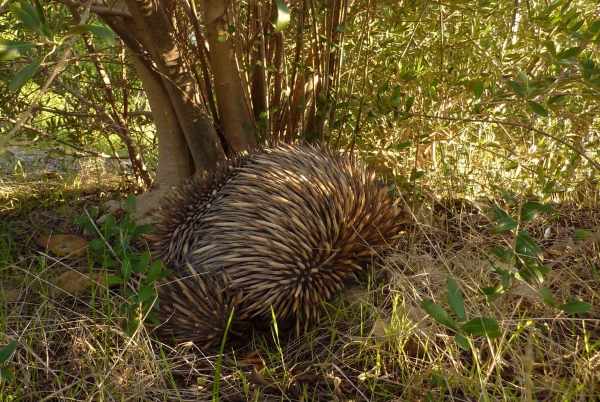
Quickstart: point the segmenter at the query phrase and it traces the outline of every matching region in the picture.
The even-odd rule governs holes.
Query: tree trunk
[[[237,54],[241,54],[241,50],[234,47],[240,45],[227,36],[227,40],[223,40],[228,33],[223,29],[230,25],[234,25],[233,16],[233,2],[225,0],[204,0],[204,14],[210,60],[214,79],[214,84],[220,119],[225,137],[234,152],[246,151],[255,148],[257,144],[253,132],[243,127],[244,124],[252,126],[253,122],[250,111],[250,107],[246,101],[247,97],[243,87],[240,74],[241,60],[237,60]]]

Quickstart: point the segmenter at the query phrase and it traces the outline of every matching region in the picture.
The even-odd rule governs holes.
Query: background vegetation
[[[143,238],[121,226],[96,224],[84,214],[94,205],[102,205],[112,190],[143,191],[159,168],[157,124],[133,60],[139,55],[108,29],[108,4],[8,1],[0,4],[0,258],[0,283],[6,296],[0,311],[0,343],[1,393],[17,400],[191,399],[209,396],[245,400],[252,398],[403,400],[483,399],[488,400],[587,400],[598,393],[598,247],[600,39],[600,11],[595,1],[479,1],[429,2],[360,0],[336,2],[309,1],[265,4],[234,2],[236,22],[221,28],[217,43],[235,42],[240,46],[239,65],[252,117],[243,128],[260,142],[275,138],[316,141],[360,155],[381,170],[405,211],[407,231],[396,251],[382,261],[361,290],[353,288],[327,308],[329,318],[318,331],[296,341],[276,332],[258,336],[224,355],[207,355],[188,344],[174,348],[152,341],[142,327],[130,324],[148,299],[120,265],[129,246],[139,273],[146,273]],[[227,143],[213,89],[216,71],[200,38],[207,33],[201,3],[165,3],[184,62],[194,80],[198,105],[204,105],[222,143]],[[99,245],[82,259],[58,258],[36,246],[35,238],[57,233],[71,233],[118,242],[137,238],[107,260],[108,247]],[[64,272],[76,272],[100,282],[98,271],[121,281],[120,291],[98,287],[83,295],[59,296]],[[121,180],[108,182],[103,159],[115,161]],[[464,325],[480,317],[500,325],[482,331]],[[61,164],[69,159],[83,167],[69,171]],[[83,155],[95,157],[92,165],[82,163]],[[18,132],[11,131],[22,117],[26,118]],[[57,77],[44,89],[56,66]],[[131,200],[125,221],[132,219]],[[31,151],[35,162],[24,162]],[[260,348],[259,354],[240,354]]]

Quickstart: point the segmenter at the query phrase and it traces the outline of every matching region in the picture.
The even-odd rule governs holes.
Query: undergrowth
[[[36,222],[38,232],[51,228],[83,235],[94,244],[83,258],[56,257],[37,246],[15,226],[23,228],[28,214],[11,213],[11,223],[3,223],[0,241],[2,300],[0,307],[0,392],[6,400],[236,400],[479,400],[499,401],[524,400],[589,400],[599,394],[598,374],[600,367],[597,290],[600,284],[597,222],[599,209],[551,206],[507,194],[490,203],[446,199],[401,205],[410,221],[397,247],[375,262],[362,279],[326,306],[320,326],[297,339],[275,327],[268,331],[253,333],[242,342],[223,344],[221,351],[202,351],[192,344],[170,345],[161,343],[138,322],[147,315],[154,295],[147,286],[156,278],[141,235],[147,228],[132,221],[134,199],[130,197],[124,213],[99,224],[86,215],[92,200],[65,209],[64,197]],[[67,270],[90,275],[101,272],[117,287],[92,286],[82,294],[64,294],[55,279]],[[519,245],[525,231],[533,242]],[[54,212],[63,210],[62,219]]]

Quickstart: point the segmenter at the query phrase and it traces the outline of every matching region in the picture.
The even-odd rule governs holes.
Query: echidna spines
[[[396,233],[398,226],[386,188],[378,181],[375,172],[350,158],[308,146],[279,146],[229,162],[228,168],[220,167],[215,175],[190,182],[201,190],[185,187],[179,194],[187,203],[173,197],[167,205],[167,216],[174,219],[162,224],[158,231],[162,240],[158,254],[170,258],[175,267],[185,263],[208,274],[208,280],[201,274],[199,284],[187,284],[191,287],[216,286],[220,290],[213,296],[225,311],[232,308],[247,320],[270,320],[271,308],[279,319],[295,319],[297,332],[301,322],[308,323],[318,319],[320,302],[327,300],[361,271],[361,265],[370,262],[371,252],[381,250]],[[171,323],[165,328],[184,337],[185,328],[173,328]],[[211,319],[204,310],[188,320]],[[185,325],[178,319],[178,325],[196,327],[191,321]],[[200,325],[205,337],[209,327]],[[173,282],[173,292],[177,292],[178,282]],[[193,293],[186,292],[185,298],[195,297]],[[220,278],[217,272],[224,272],[227,278]],[[221,320],[215,327],[220,328],[224,324]]]

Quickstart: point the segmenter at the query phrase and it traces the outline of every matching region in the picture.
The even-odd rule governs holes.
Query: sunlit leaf
[[[510,231],[518,226],[518,225],[517,221],[513,218],[509,216],[499,219],[498,225],[497,225],[491,229],[491,233],[497,234],[501,233],[505,233]]]
[[[485,335],[491,338],[495,338],[501,336],[502,334],[499,330],[499,325],[497,321],[491,318],[485,317],[479,317],[473,319],[466,323],[461,326],[460,329],[472,335],[481,336]]]
[[[277,8],[277,16],[274,24],[275,26],[274,33],[282,32],[288,25],[290,21],[290,12],[288,7],[283,1],[279,0],[274,0]]]
[[[528,221],[533,219],[537,214],[541,212],[546,213],[554,213],[559,212],[550,205],[538,203],[539,202],[528,202],[523,205],[521,211],[520,219],[523,221]]]
[[[110,28],[103,26],[98,25],[94,25],[84,24],[86,25],[82,25],[89,30],[92,34],[98,37],[103,39],[110,44],[114,44],[114,33]]]

